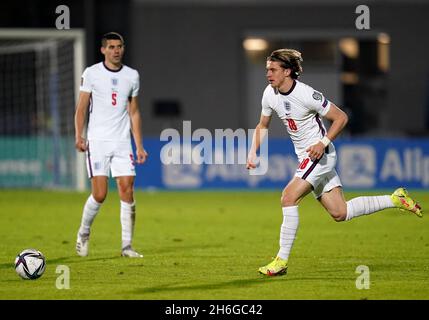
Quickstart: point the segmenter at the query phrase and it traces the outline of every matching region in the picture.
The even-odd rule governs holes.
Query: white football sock
[[[350,220],[353,218],[358,217],[362,215],[367,215],[384,209],[389,208],[395,207],[389,195],[384,195],[382,196],[370,196],[358,197],[347,201],[347,210],[346,221]]]
[[[124,248],[128,246],[131,246],[133,235],[135,220],[135,202],[134,202],[130,204],[126,202],[120,200],[121,204],[121,212],[120,216],[122,229],[122,248]]]
[[[280,249],[277,256],[284,260],[288,260],[289,255],[295,238],[296,232],[298,228],[299,223],[298,206],[292,206],[288,207],[282,207],[283,215],[283,222],[281,226],[280,237]]]
[[[82,217],[81,224],[79,231],[80,234],[89,234],[90,232],[90,228],[101,206],[101,203],[99,203],[93,198],[92,193],[88,198],[85,204]]]

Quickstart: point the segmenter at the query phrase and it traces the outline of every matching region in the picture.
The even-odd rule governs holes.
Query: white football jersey
[[[273,109],[285,125],[294,145],[295,151],[299,160],[307,156],[306,148],[318,142],[326,133],[326,129],[320,117],[326,115],[330,108],[330,102],[320,92],[316,91],[311,87],[295,79],[292,88],[286,93],[282,93],[268,85],[263,93],[262,102],[262,115],[271,117]]]
[[[138,95],[139,87],[139,75],[137,71],[124,65],[118,70],[114,70],[108,69],[104,62],[100,62],[85,69],[82,76],[80,90],[91,94],[89,110],[89,118],[87,136],[87,140],[122,141],[130,141],[130,119],[128,111],[128,107],[129,99]]]

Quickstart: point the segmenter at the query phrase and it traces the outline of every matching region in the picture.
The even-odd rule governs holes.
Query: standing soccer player
[[[143,147],[141,128],[141,120],[138,103],[139,75],[137,71],[123,64],[122,60],[124,53],[124,41],[121,35],[112,31],[103,36],[101,42],[101,51],[104,56],[104,61],[86,68],[82,76],[79,98],[75,114],[75,146],[79,152],[86,152],[86,158],[88,175],[91,180],[91,193],[84,206],[81,224],[77,236],[76,251],[79,256],[88,256],[90,228],[107,195],[109,171],[116,180],[120,201],[120,217],[122,228],[122,256],[129,257],[144,257],[132,248],[132,242],[135,219],[135,210],[134,191],[135,163],[140,164],[144,163],[148,155]],[[87,141],[82,137],[85,120],[88,112]],[[133,155],[130,130],[136,146],[136,159]]]
[[[370,196],[365,196],[346,201],[343,194],[341,182],[335,169],[336,163],[336,151],[332,142],[340,133],[348,121],[348,116],[333,103],[329,101],[319,92],[307,85],[297,80],[302,71],[302,61],[301,53],[292,49],[280,49],[272,52],[266,61],[267,77],[269,84],[264,91],[262,99],[262,113],[254,134],[252,146],[248,156],[246,169],[255,169],[256,153],[266,131],[260,129],[268,129],[273,111],[277,114],[285,125],[294,145],[295,152],[300,163],[294,176],[282,192],[281,201],[283,216],[283,221],[280,232],[280,249],[274,261],[258,269],[260,273],[271,276],[286,274],[289,256],[299,224],[298,205],[301,199],[311,192],[336,221],[347,221],[353,218],[370,214],[383,209],[394,207],[411,212],[422,218],[422,208],[410,197],[404,188],[398,188],[392,195]],[[322,116],[332,122],[328,132],[321,120]]]

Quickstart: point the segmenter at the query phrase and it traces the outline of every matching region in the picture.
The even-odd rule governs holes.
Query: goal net
[[[83,52],[84,33],[79,30],[68,30],[0,29],[0,188],[25,187],[58,188],[83,190],[85,186],[83,157],[77,153],[74,147],[74,113],[80,77],[84,65]]]

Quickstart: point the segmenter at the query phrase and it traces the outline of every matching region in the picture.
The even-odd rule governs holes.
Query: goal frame
[[[29,29],[25,28],[0,28],[0,40],[23,39],[73,39],[74,66],[74,70],[73,74],[74,78],[74,95],[76,103],[78,102],[80,83],[80,79],[86,63],[85,58],[85,30],[77,28],[65,30],[49,29],[41,29],[33,28]],[[76,171],[75,190],[80,191],[85,191],[87,188],[87,184],[85,164],[85,160],[80,153],[76,151]]]

